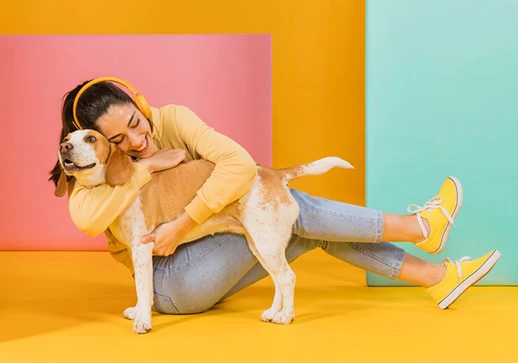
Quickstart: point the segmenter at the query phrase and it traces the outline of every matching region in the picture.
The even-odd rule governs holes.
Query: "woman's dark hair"
[[[91,129],[98,130],[97,120],[106,113],[112,105],[134,104],[132,98],[117,86],[109,82],[100,82],[89,87],[81,96],[78,102],[76,110],[76,114],[81,126],[85,129]],[[73,104],[76,97],[83,86],[90,81],[86,81],[64,95],[62,105],[62,129],[59,140],[59,144],[71,132],[78,130],[73,121]],[[57,161],[54,167],[51,171],[49,181],[51,180],[57,185],[61,172],[59,161]]]

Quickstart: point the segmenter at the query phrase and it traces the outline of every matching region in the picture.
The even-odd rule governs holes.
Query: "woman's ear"
[[[60,165],[60,176],[55,190],[54,195],[58,197],[62,197],[66,194],[68,187],[67,177]]]
[[[110,142],[110,155],[107,162],[105,176],[106,183],[111,186],[115,186],[123,184],[129,180],[133,173],[134,169],[133,161],[129,156],[124,153],[114,144]]]

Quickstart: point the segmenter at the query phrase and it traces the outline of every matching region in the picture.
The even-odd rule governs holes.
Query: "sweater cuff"
[[[134,163],[134,165],[135,171],[134,169],[135,177],[135,182],[138,187],[139,188],[143,187],[146,184],[152,179],[151,175],[146,167],[138,163]]]
[[[205,203],[201,199],[198,195],[185,207],[185,211],[196,223],[201,224],[213,214],[213,211],[209,209]]]

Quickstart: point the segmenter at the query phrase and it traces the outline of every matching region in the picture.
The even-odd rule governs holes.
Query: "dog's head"
[[[133,162],[131,158],[118,149],[116,145],[110,142],[99,132],[92,130],[81,130],[70,133],[62,142],[59,148],[58,157],[61,168],[61,174],[54,194],[59,197],[63,196],[67,190],[68,177],[72,177],[84,186],[89,188],[106,183],[112,186],[120,185],[128,181],[132,174],[134,169]]]

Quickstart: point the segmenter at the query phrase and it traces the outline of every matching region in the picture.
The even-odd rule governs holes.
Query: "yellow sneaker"
[[[411,214],[416,214],[418,222],[420,226],[425,239],[414,245],[432,254],[438,254],[444,249],[450,229],[461,208],[463,197],[462,186],[459,180],[454,177],[448,177],[444,182],[437,196],[433,198],[422,207],[414,204],[408,206],[407,211]],[[428,220],[430,227],[430,235],[424,226],[423,218]]]
[[[438,304],[441,309],[445,309],[455,301],[470,287],[486,275],[494,266],[499,259],[501,255],[500,251],[494,250],[473,261],[470,257],[465,257],[452,262],[448,257],[443,263],[446,268],[446,272],[445,276],[441,282],[427,289],[431,296]]]

